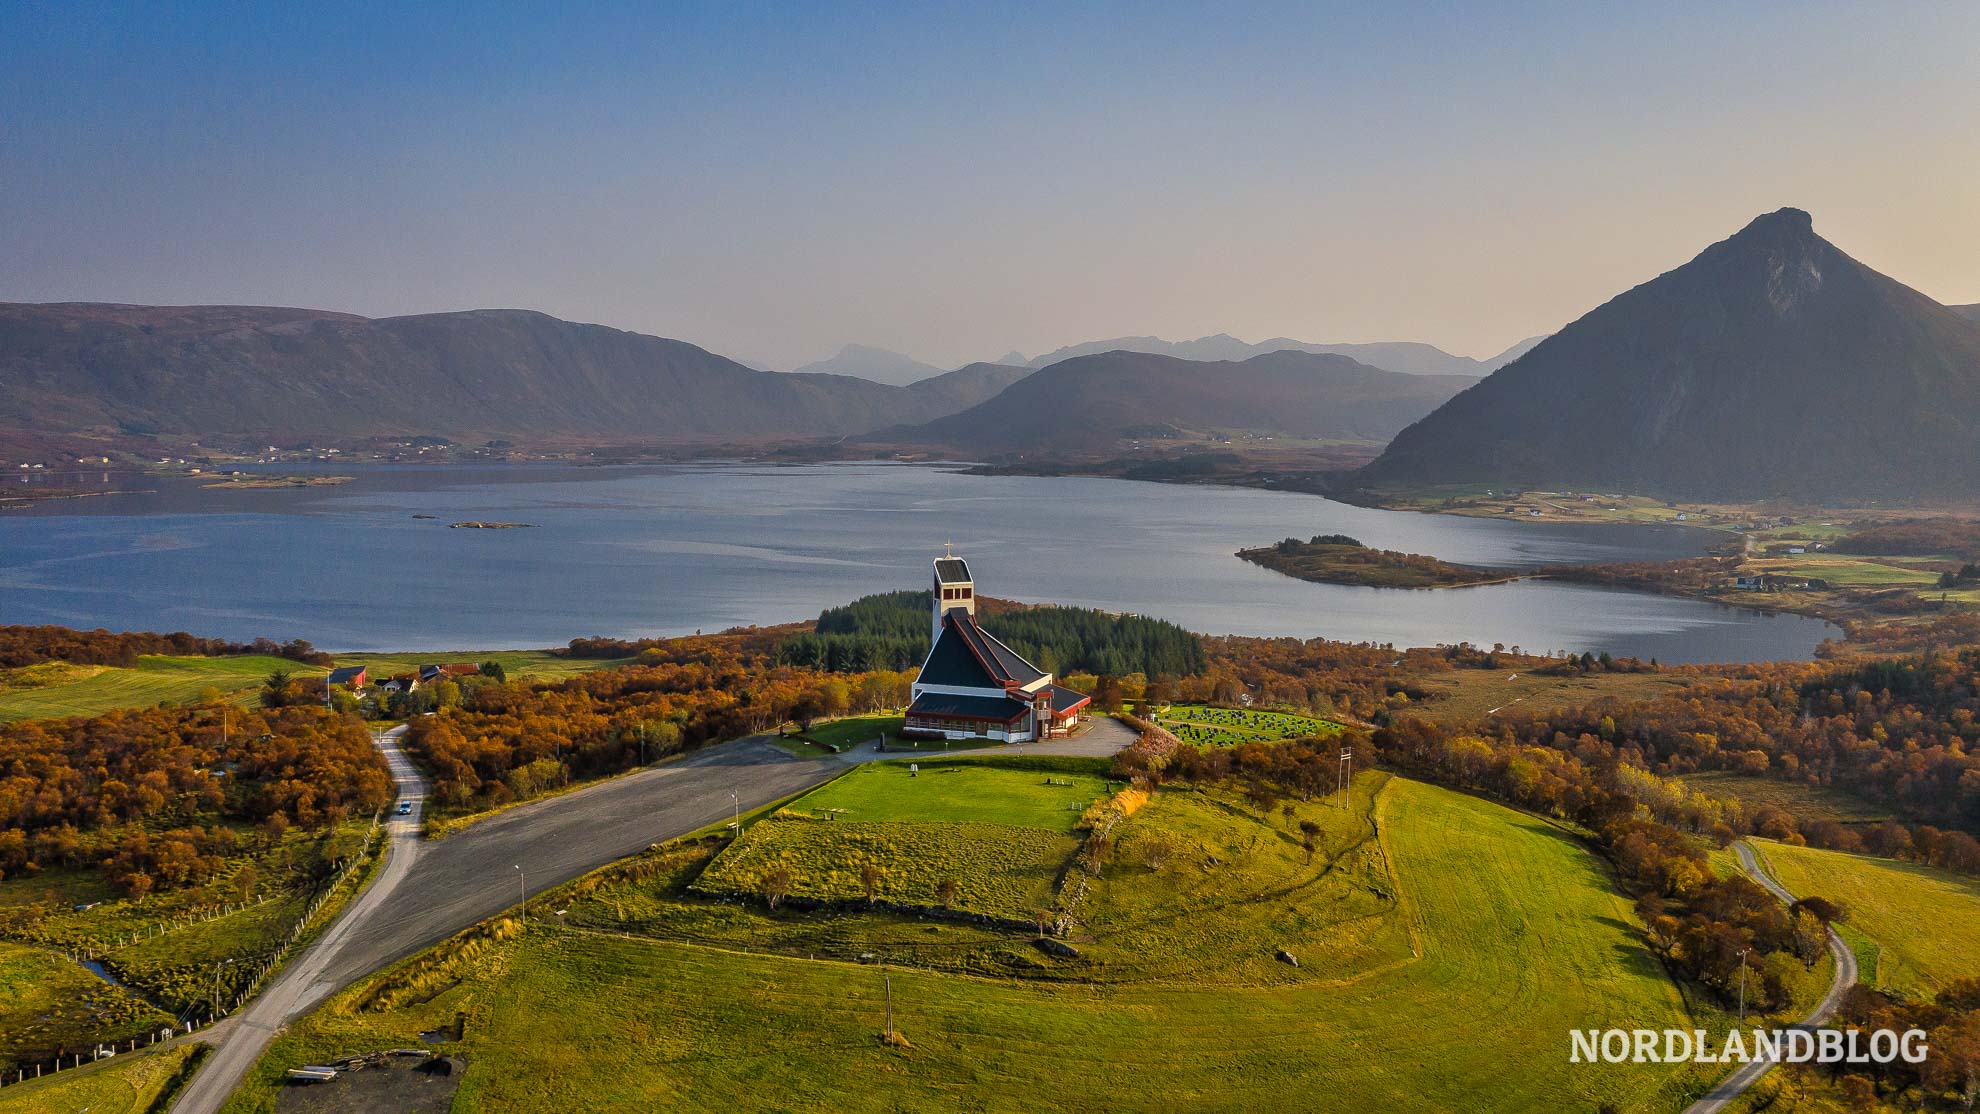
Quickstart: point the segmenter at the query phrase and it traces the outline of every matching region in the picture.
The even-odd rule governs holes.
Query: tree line
[[[555,683],[484,683],[464,689],[459,704],[413,720],[406,740],[411,751],[434,779],[434,799],[447,812],[473,811],[527,798],[567,784],[619,772],[719,740],[776,729],[782,724],[901,706],[907,702],[912,673],[884,671],[842,675],[769,664],[704,648],[703,660],[670,661],[589,672]]]
[[[245,643],[197,637],[187,633],[112,632],[102,629],[84,631],[57,626],[0,625],[0,668],[16,668],[55,660],[75,664],[129,667],[144,655],[199,656],[264,655],[282,657],[312,665],[331,665],[332,659],[302,639],[279,643],[266,637]]]
[[[1119,615],[1091,609],[1053,606],[1029,606],[984,598],[978,601],[985,628],[1042,669],[1061,674],[1080,672],[1111,676],[1201,673],[1207,661],[1201,637],[1173,623],[1136,615]],[[835,672],[916,669],[930,649],[932,595],[926,590],[908,590],[868,596],[822,612],[811,631],[786,637],[777,646],[778,663]]]

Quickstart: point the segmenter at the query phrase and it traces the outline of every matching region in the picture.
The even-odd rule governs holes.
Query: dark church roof
[[[1055,714],[1062,715],[1089,702],[1091,697],[1074,690],[1055,684],[1049,686],[1052,697],[1052,708]]]
[[[953,583],[971,582],[972,578],[965,560],[958,558],[943,558],[935,560],[935,571],[938,582],[946,584]]]
[[[923,692],[913,702],[907,710],[909,716],[931,716],[977,720],[999,723],[1011,723],[1022,717],[1028,711],[1029,703],[1008,697],[979,697]]]
[[[957,687],[1002,688],[1013,681],[1020,686],[1031,684],[1047,676],[1013,650],[978,627],[973,618],[959,610],[943,614],[942,631],[917,679],[920,684]]]

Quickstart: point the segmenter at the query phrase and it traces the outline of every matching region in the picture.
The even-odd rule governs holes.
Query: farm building
[[[368,684],[368,668],[364,666],[344,667],[335,669],[328,675],[327,684],[332,686],[345,685],[354,690],[362,690]]]
[[[976,624],[974,582],[965,560],[951,555],[934,560],[933,644],[912,687],[912,702],[906,712],[903,734],[929,738],[985,737],[1001,741],[1020,742],[1065,735],[1078,721],[1079,712],[1090,702],[1087,696],[1053,683],[1053,675],[1038,668]]]

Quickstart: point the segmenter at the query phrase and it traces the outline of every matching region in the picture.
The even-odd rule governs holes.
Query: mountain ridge
[[[884,429],[857,440],[944,448],[979,454],[1041,452],[1086,455],[1109,452],[1116,441],[1158,437],[1168,431],[1252,431],[1296,438],[1380,441],[1477,380],[1473,377],[1412,375],[1371,367],[1337,354],[1279,351],[1240,361],[1191,361],[1159,354],[1113,351],[1070,358],[1032,373],[995,396],[964,411],[917,426]]]
[[[167,306],[72,303],[0,303],[0,425],[41,434],[97,433],[274,440],[361,438],[417,435],[574,443],[604,439],[693,442],[847,436],[890,424],[930,420],[981,401],[1029,370],[972,366],[903,388],[844,375],[761,372],[687,342],[559,319],[530,310],[475,310],[381,318],[289,307]]]
[[[1479,483],[1624,489],[1653,494],[1745,498],[1868,499],[1972,494],[1980,479],[1980,326],[1923,294],[1860,263],[1814,233],[1812,218],[1800,209],[1784,209],[1761,216],[1688,261],[1605,302],[1397,435],[1382,455],[1353,478],[1371,487]]]
[[[1517,358],[1545,337],[1528,337],[1494,356],[1482,360],[1455,355],[1427,343],[1409,341],[1324,344],[1277,337],[1253,343],[1220,332],[1188,341],[1172,342],[1153,336],[1129,336],[1069,345],[1025,361],[1031,367],[1043,367],[1079,356],[1119,350],[1163,355],[1203,362],[1240,362],[1254,356],[1284,351],[1345,355],[1361,363],[1384,370],[1409,374],[1450,374],[1482,376]]]

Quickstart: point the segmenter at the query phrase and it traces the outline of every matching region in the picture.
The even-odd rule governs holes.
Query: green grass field
[[[1954,978],[1980,977],[1980,882],[1924,865],[1754,840],[1770,872],[1793,894],[1842,900],[1850,911],[1849,927],[1872,940],[1879,950],[1877,976],[1882,984],[1911,993],[1929,995]]]
[[[1679,994],[1637,940],[1631,906],[1611,890],[1599,862],[1563,831],[1532,817],[1422,784],[1393,780],[1379,794],[1371,817],[1380,831],[1363,878],[1394,891],[1388,911],[1372,908],[1337,922],[1396,921],[1389,962],[1343,961],[1312,950],[1274,986],[1163,978],[1123,985],[992,979],[765,954],[543,925],[436,971],[438,992],[387,1011],[359,1011],[366,985],[339,996],[280,1036],[228,1110],[272,1111],[283,1068],[340,1053],[418,1042],[420,1032],[464,1019],[464,1038],[451,1046],[468,1059],[457,1111],[820,1109],[851,1112],[911,1109],[1036,1110],[1590,1110],[1607,1101],[1627,1111],[1674,1110],[1711,1075],[1642,1065],[1568,1065],[1567,1030],[1587,1026],[1689,1027]],[[1255,926],[1282,915],[1284,864],[1261,857],[1257,876],[1224,896],[1257,905]],[[1210,799],[1181,802],[1173,815],[1142,811],[1180,840],[1212,823],[1221,807]],[[1256,928],[1222,939],[1224,949],[1268,954],[1279,942]],[[896,1026],[912,1047],[879,1042],[889,979]],[[1201,888],[1178,899],[1205,917],[1219,899]],[[1239,841],[1255,817],[1198,838]],[[1326,844],[1353,845],[1352,809]],[[1209,864],[1178,854],[1167,869],[1179,877]],[[1163,871],[1148,881],[1152,891],[1174,880]],[[1138,884],[1127,872],[1100,886]]]
[[[81,666],[54,663],[0,672],[0,721],[98,715],[121,708],[148,707],[164,702],[188,703],[214,692],[239,704],[253,705],[268,674],[280,670],[296,676],[320,676],[328,670],[275,657],[255,655],[234,657],[143,656],[133,668]],[[583,672],[627,664],[627,660],[578,659],[555,656],[545,651],[465,651],[449,653],[339,655],[338,665],[367,665],[376,677],[414,671],[429,663],[499,661],[511,679],[557,680]]]
[[[906,762],[869,763],[802,797],[750,831],[710,865],[695,886],[701,893],[757,897],[765,877],[780,868],[790,871],[793,897],[843,903],[865,898],[864,868],[870,864],[881,871],[874,893],[879,900],[913,906],[940,907],[939,888],[945,881],[957,884],[954,908],[1013,921],[1026,921],[1035,909],[1051,905],[1056,881],[1079,846],[1071,833],[1086,808],[1108,794],[1108,782],[1094,776],[980,765],[927,765],[915,773]]]
[[[109,984],[57,952],[0,941],[0,1072],[13,1065],[50,1059],[58,1053],[94,1047],[94,1042],[124,1040],[173,1024],[173,1017],[157,1010],[129,991]]]
[[[1791,576],[1821,578],[1832,585],[1854,587],[1932,586],[1938,582],[1938,572],[1890,563],[1878,558],[1823,554],[1763,559],[1747,562],[1754,569]]]
[[[124,1054],[70,1071],[0,1089],[0,1114],[149,1114],[199,1050],[196,1044],[185,1042],[152,1052]]]
[[[354,653],[336,655],[337,666],[367,666],[375,680],[416,670],[426,664],[468,663],[477,664],[492,660],[500,663],[510,680],[531,679],[545,681],[559,680],[586,672],[631,664],[632,659],[591,659],[560,656],[545,650],[463,650],[444,652],[398,653]]]
[[[987,823],[1070,832],[1085,807],[1109,792],[1109,782],[1097,776],[999,767],[987,764],[942,765],[932,760],[921,763],[919,773],[912,773],[906,760],[865,764],[791,803],[789,811],[821,816],[835,809],[840,820],[886,822]]]
[[[155,892],[140,900],[124,897],[91,870],[55,869],[0,881],[0,932],[14,939],[96,956],[119,979],[174,1010],[211,1001],[217,962],[243,960],[220,967],[219,987],[229,997],[249,980],[251,962],[271,955],[304,911],[313,886],[332,869],[331,863],[359,852],[370,817],[321,833],[292,830],[274,847],[258,847],[229,858],[220,873],[203,885]],[[66,1030],[67,1039],[80,1040],[98,1036],[86,1023]],[[243,871],[255,872],[251,893],[244,888]]]
[[[297,676],[322,674],[327,671],[272,656],[249,655],[238,657],[188,657],[144,656],[133,668],[61,666],[67,673],[54,683],[12,688],[0,681],[0,721],[98,715],[121,708],[150,707],[164,702],[189,703],[212,691],[240,704],[252,704],[268,674],[281,669]]]
[[[1341,724],[1315,717],[1270,711],[1226,708],[1203,705],[1175,705],[1162,711],[1157,718],[1158,722],[1181,740],[1199,746],[1225,746],[1251,742],[1268,742],[1295,738],[1330,737],[1342,731]]]

